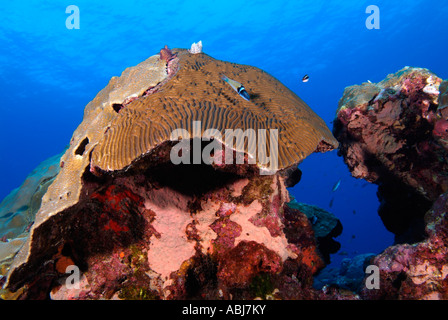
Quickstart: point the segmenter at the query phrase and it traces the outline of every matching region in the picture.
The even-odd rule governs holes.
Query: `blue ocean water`
[[[0,7],[0,94],[2,98],[0,127],[0,200],[22,183],[27,175],[42,161],[62,151],[69,142],[73,132],[82,120],[84,107],[108,82],[112,76],[119,76],[124,69],[137,64],[158,52],[165,44],[172,48],[189,48],[191,43],[202,40],[205,53],[217,59],[256,66],[273,75],[302,98],[331,128],[338,102],[345,87],[367,81],[377,82],[406,66],[426,67],[444,79],[448,78],[447,42],[448,20],[448,2],[439,0],[305,1],[161,1],[23,0],[3,2]],[[303,173],[301,182],[291,190],[298,201],[316,205],[333,212],[341,221],[345,230],[337,239],[342,245],[341,251],[350,256],[366,252],[378,253],[393,242],[393,235],[386,231],[377,214],[378,202],[374,185],[352,178],[342,159],[334,152],[311,155],[299,166]],[[74,4],[80,9],[80,29],[66,29],[66,7]],[[368,5],[376,5],[380,10],[380,28],[371,30],[366,27]],[[347,256],[334,255],[331,260],[336,264]],[[333,193],[333,185],[341,179],[340,187]],[[311,80],[304,84],[301,79],[306,73]]]

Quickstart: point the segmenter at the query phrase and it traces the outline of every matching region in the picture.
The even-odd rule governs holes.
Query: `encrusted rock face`
[[[44,224],[34,245],[39,255],[35,257],[36,263],[29,265],[37,269],[36,274],[26,267],[15,271],[9,280],[11,284],[19,284],[32,274],[33,281],[26,286],[25,298],[41,298],[40,294],[52,289],[51,298],[64,298],[91,299],[108,298],[130,299],[239,298],[244,299],[274,295],[278,298],[306,298],[313,294],[311,276],[324,266],[317,249],[311,224],[304,214],[285,207],[289,197],[282,178],[277,175],[241,177],[234,174],[217,171],[209,166],[201,165],[196,168],[178,168],[170,163],[139,172],[133,172],[99,181],[88,172],[84,178],[82,202],[54,217],[51,224]],[[73,264],[82,270],[82,289],[72,290],[65,285],[66,267]],[[190,180],[200,172],[209,178],[196,183]],[[62,285],[53,287],[58,278]],[[47,261],[43,266],[39,261]]]
[[[379,213],[388,229],[399,236],[398,241],[409,241],[422,240],[424,228],[423,216],[437,197],[448,190],[448,164],[446,160],[448,155],[448,123],[443,113],[443,107],[439,103],[439,87],[442,80],[426,69],[407,67],[394,74],[389,75],[386,79],[376,84],[370,83],[348,87],[340,101],[333,131],[340,144],[339,150],[354,177],[366,179],[379,185],[379,197],[382,203]]]
[[[429,200],[434,201],[442,193],[448,190],[448,177],[436,173],[447,171],[448,165],[445,159],[447,152],[443,140],[448,137],[448,133],[441,130],[445,121],[442,117],[438,108],[439,86],[442,80],[426,69],[414,68],[406,68],[390,76],[377,84],[367,83],[347,88],[339,103],[336,122],[334,126],[334,134],[340,142],[340,152],[355,177],[365,179],[371,182],[377,182],[389,173],[397,176],[399,180],[413,188]]]
[[[448,194],[446,193],[439,197],[431,209],[426,215],[426,224],[427,240],[413,245],[407,244],[401,244],[387,248],[384,252],[374,258],[372,264],[378,266],[380,277],[379,283],[380,283],[379,289],[371,290],[364,288],[362,292],[362,297],[366,299],[397,299],[448,300],[448,219],[447,215],[448,207]]]
[[[441,83],[441,84],[439,88],[440,92],[439,99],[439,106],[438,108],[444,120],[448,120],[448,108],[447,110],[448,104],[448,81],[446,80]]]
[[[448,222],[446,213],[448,206],[448,177],[446,173],[448,169],[448,118],[446,112],[447,83],[426,69],[414,68],[406,68],[376,84],[368,83],[347,88],[340,103],[333,133],[340,142],[340,152],[355,177],[362,178],[378,184],[378,195],[381,202],[379,213],[386,227],[397,235],[395,244],[370,261],[379,268],[379,288],[373,289],[363,288],[360,294],[363,299],[448,299]]]
[[[338,146],[336,141],[321,119],[301,100],[272,77],[258,69],[215,60],[201,53],[192,54],[180,49],[171,51],[166,46],[159,54],[124,72],[120,78],[114,77],[86,108],[83,121],[74,133],[70,146],[60,161],[60,171],[44,196],[28,240],[13,262],[7,278],[7,287],[12,290],[23,289],[22,298],[45,298],[50,292],[53,298],[134,298],[157,299],[202,298],[252,298],[274,294],[284,298],[308,298],[315,294],[311,289],[312,276],[324,265],[315,244],[313,231],[306,215],[284,206],[289,200],[286,188],[300,180],[300,173],[293,168],[311,152],[324,152]],[[213,166],[205,164],[175,165],[169,159],[175,142],[170,140],[170,129],[184,129],[190,133],[191,143],[207,129],[279,129],[278,174],[260,175],[261,163],[249,161],[254,155],[231,145],[232,165],[217,161]],[[244,84],[251,97],[250,101],[243,100],[219,75],[224,72]],[[81,272],[81,288],[73,290],[65,286],[66,268],[75,264]],[[211,155],[214,160],[223,159],[229,146],[218,139],[222,148]],[[188,127],[196,121],[203,124],[199,127]],[[244,160],[241,164],[234,164],[237,157]],[[60,280],[61,286],[54,286]]]
[[[342,233],[342,225],[339,219],[331,213],[324,210],[316,206],[300,203],[294,200],[288,203],[288,208],[294,209],[306,215],[306,216],[311,223],[317,242],[319,250],[326,264],[330,264],[330,254],[336,253],[340,248],[340,243],[339,243],[333,239]]]

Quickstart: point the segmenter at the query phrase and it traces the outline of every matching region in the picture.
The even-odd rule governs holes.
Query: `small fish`
[[[338,191],[337,190],[339,187],[341,183],[341,179],[339,179],[334,186],[333,185],[332,192]]]
[[[223,75],[220,77],[226,82],[243,98],[248,101],[250,101],[250,97],[246,90],[242,84],[234,80],[228,78],[227,76]]]
[[[367,80],[368,83],[373,83],[369,80]]]
[[[334,200],[334,199],[333,197],[330,201],[329,206],[331,208],[332,208]]]
[[[353,214],[355,215],[356,214],[356,210],[353,210]]]
[[[313,226],[314,225],[316,224],[318,220],[317,216],[314,215],[310,220]]]
[[[309,81],[309,77],[307,73],[304,77],[303,75],[302,82],[304,82],[305,83]]]

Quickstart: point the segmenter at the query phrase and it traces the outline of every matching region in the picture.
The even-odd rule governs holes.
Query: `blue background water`
[[[215,58],[238,63],[256,66],[270,73],[295,92],[319,114],[331,128],[338,102],[345,87],[370,80],[376,83],[407,65],[428,68],[444,79],[448,78],[448,64],[447,60],[448,2],[439,0],[409,1],[279,1],[163,1],[111,0],[107,1],[77,0],[63,1],[23,0],[19,1],[2,1],[0,8],[0,111],[0,200],[21,183],[25,178],[41,161],[62,151],[69,142],[73,132],[82,120],[84,106],[108,83],[111,77],[157,53],[163,46],[189,48],[191,43],[203,40],[204,52]],[[292,191],[299,201],[317,205],[332,212],[342,220],[344,232],[337,240],[342,244],[341,250],[351,255],[364,252],[379,252],[393,242],[393,236],[385,230],[377,214],[376,186],[352,178],[341,158],[334,152],[309,156],[300,166],[303,172],[302,180]],[[372,3],[380,8],[380,30],[368,30],[365,25],[366,7]],[[80,29],[67,30],[65,8],[72,3],[80,8]],[[342,182],[337,192],[332,192],[332,187],[341,178]],[[303,74],[310,74],[309,83],[301,83]],[[336,263],[346,256],[334,255],[331,260]],[[333,197],[333,207],[328,206]]]

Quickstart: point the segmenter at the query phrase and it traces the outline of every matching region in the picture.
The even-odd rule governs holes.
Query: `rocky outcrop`
[[[312,276],[325,265],[318,250],[311,224],[305,214],[287,206],[289,195],[286,188],[295,184],[301,177],[296,165],[312,152],[324,152],[337,147],[337,142],[322,120],[298,97],[274,78],[259,69],[216,60],[202,53],[191,54],[186,50],[165,48],[157,55],[149,58],[137,66],[125,70],[120,78],[114,77],[86,108],[83,121],[76,130],[69,147],[59,162],[60,171],[45,194],[26,243],[14,259],[7,276],[7,290],[19,292],[22,299],[104,299],[226,299],[279,298],[288,299],[311,298],[319,294],[312,289]],[[267,137],[269,148],[255,153],[253,146],[260,147],[249,134],[275,128],[280,134]],[[250,99],[246,101],[221,78],[222,73],[245,83]],[[227,129],[244,131],[254,129],[242,138],[236,133],[236,142],[218,139],[219,133],[228,134]],[[74,288],[66,270],[72,270],[79,278]],[[274,171],[266,170],[266,157],[272,162]],[[183,137],[180,142],[171,130]],[[178,164],[172,157],[186,161]]]
[[[334,240],[334,238],[338,237],[342,232],[343,227],[339,219],[331,213],[316,206],[303,203],[299,203],[294,199],[286,205],[291,208],[296,210],[303,214],[305,214],[312,226],[317,243],[319,251],[326,265],[330,263],[330,254],[336,253],[341,247],[340,243]]]
[[[406,68],[376,84],[368,83],[347,88],[340,102],[333,132],[340,143],[340,153],[354,176],[378,184],[378,196],[381,202],[379,213],[386,227],[396,234],[396,243],[371,260],[372,265],[378,267],[378,288],[363,287],[360,294],[363,299],[448,299],[448,221],[446,215],[448,207],[448,160],[448,115],[446,111],[447,97],[447,83],[426,69],[416,68]]]
[[[379,213],[386,227],[390,231],[397,235],[397,242],[421,241],[424,237],[424,229],[423,216],[440,194],[448,190],[448,163],[446,159],[448,155],[447,141],[448,137],[445,127],[448,123],[443,113],[443,107],[439,105],[439,87],[442,80],[426,69],[408,67],[394,74],[389,75],[386,79],[376,84],[366,83],[346,88],[339,104],[333,132],[340,143],[339,151],[354,177],[361,178],[379,185],[378,196],[381,202]]]
[[[429,300],[448,300],[448,218],[447,214],[448,208],[448,193],[444,193],[439,198],[425,216],[427,239],[421,242],[414,244],[400,244],[388,248],[382,253],[373,259],[372,264],[378,266],[379,270],[379,289],[363,289],[361,295],[365,299],[389,299],[412,300],[416,299]]]

